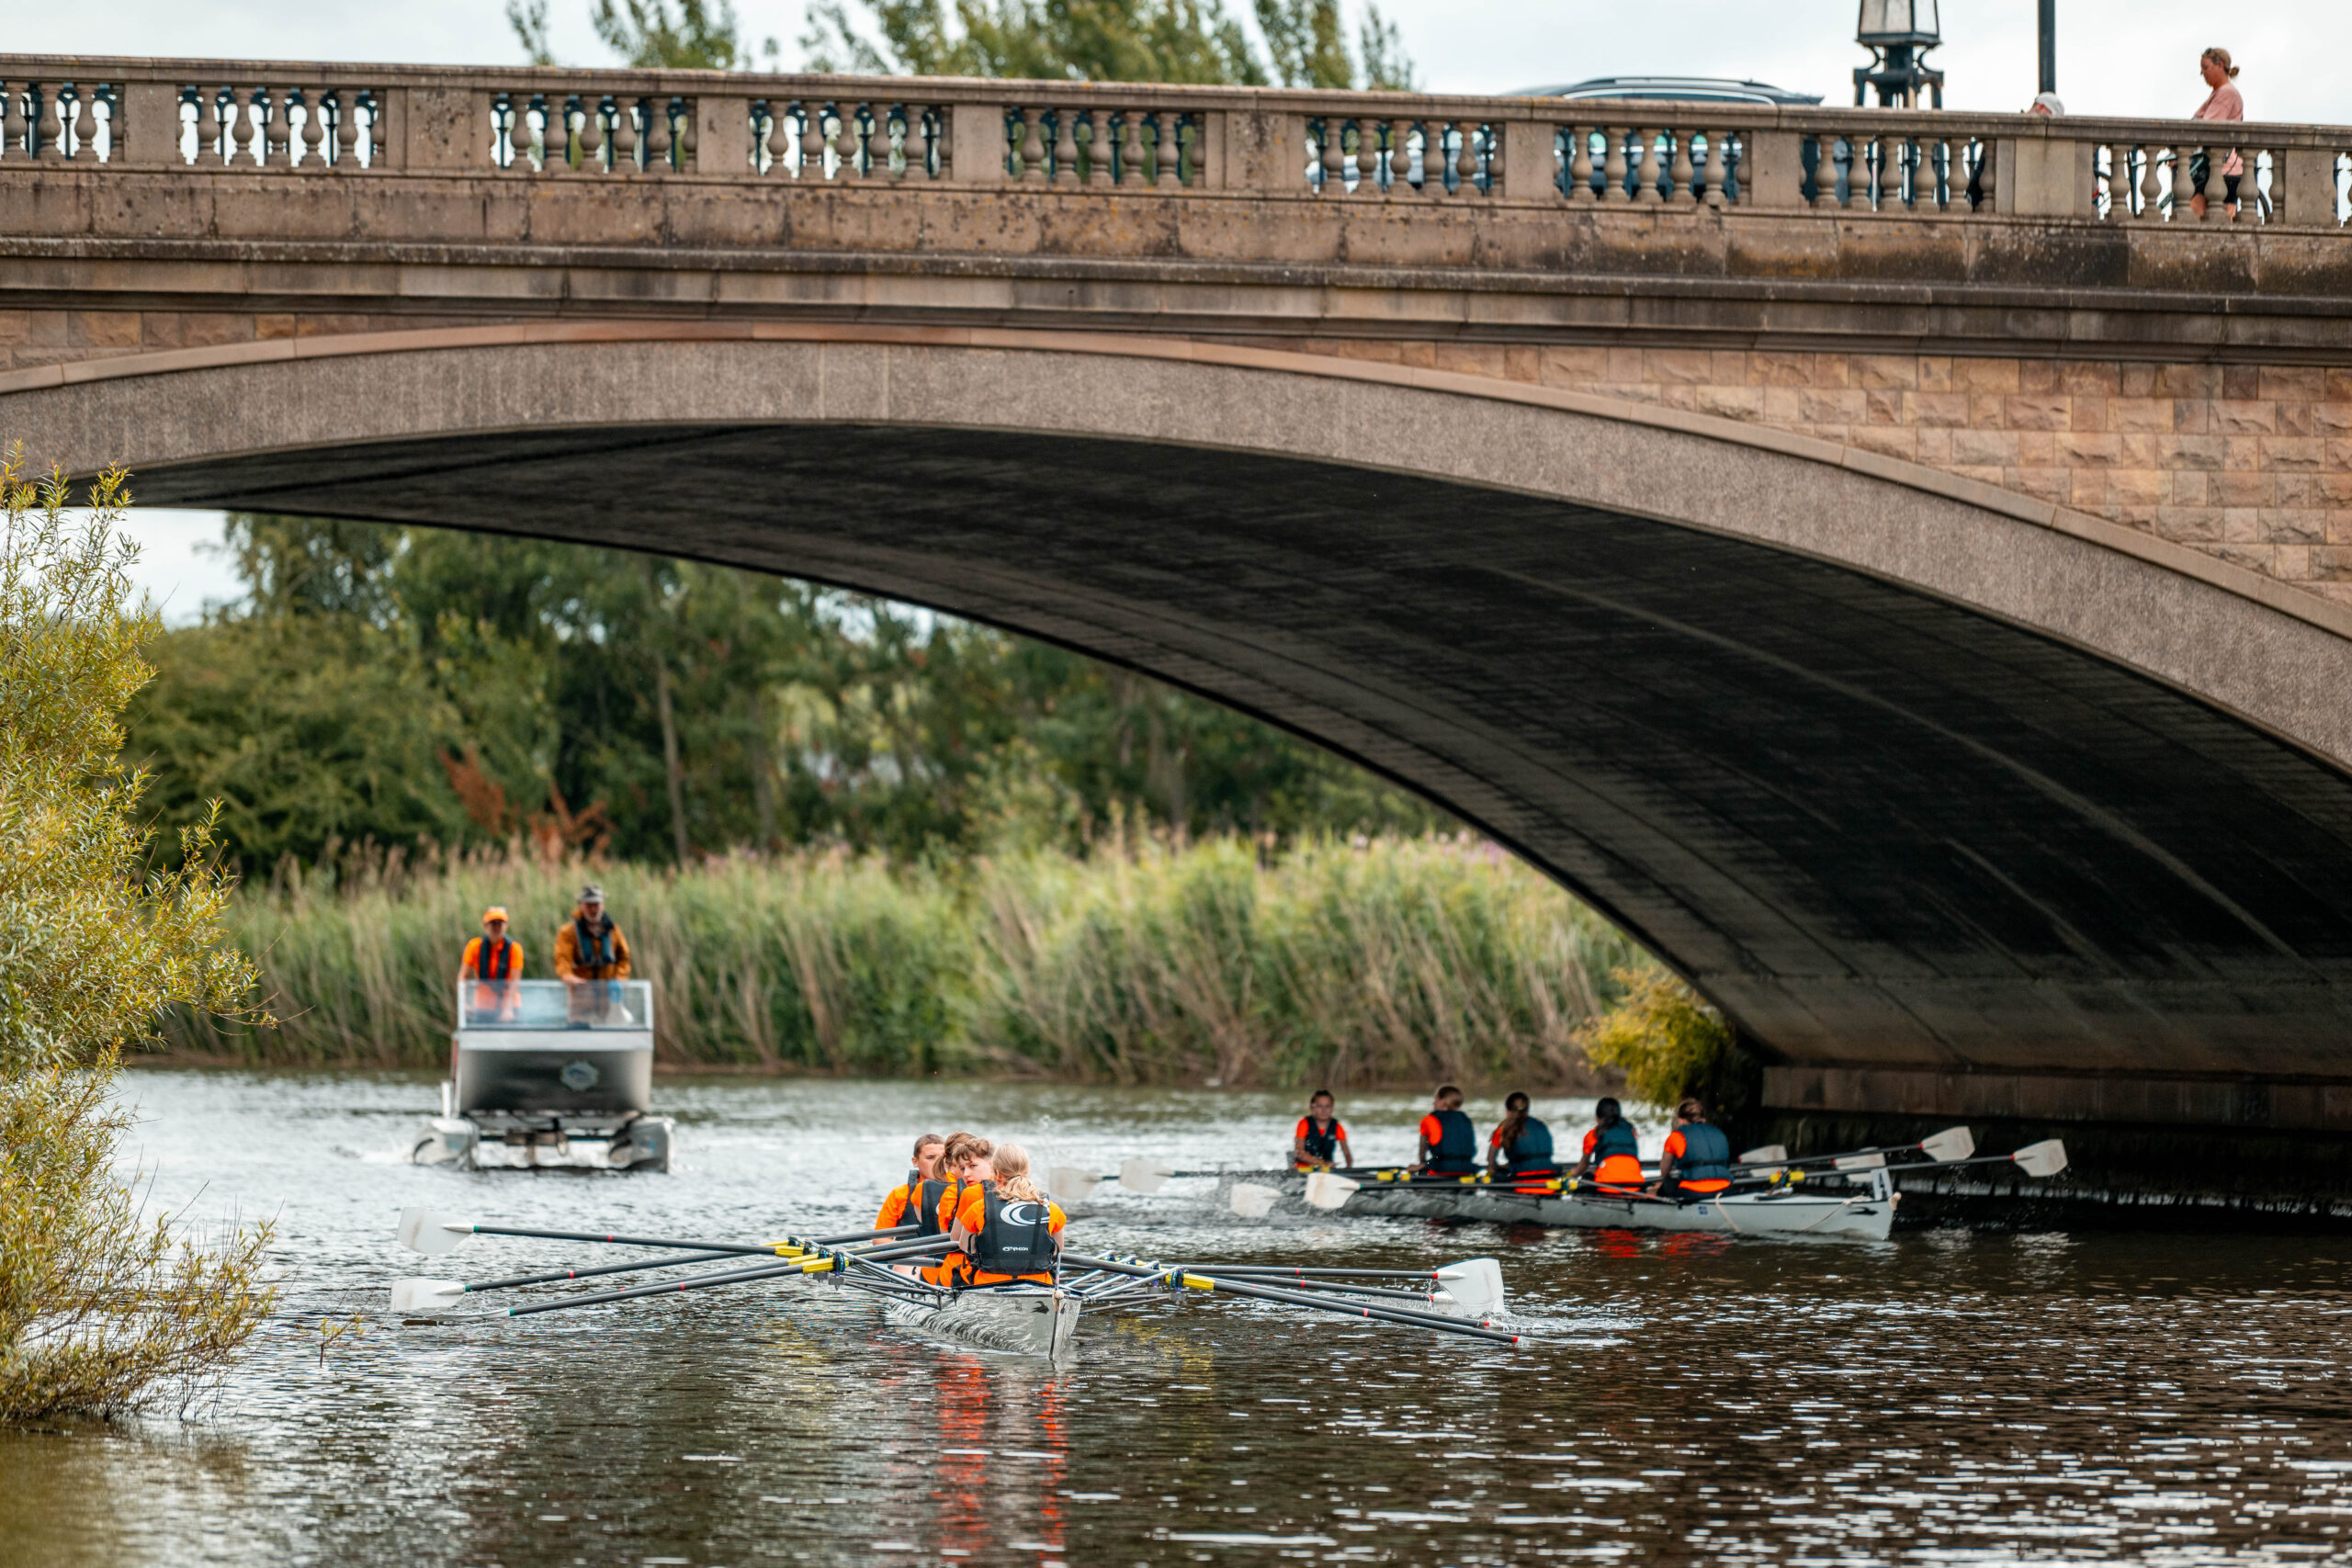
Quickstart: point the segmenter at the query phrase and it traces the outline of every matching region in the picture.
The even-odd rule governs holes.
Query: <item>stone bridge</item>
[[[2352,129],[2182,123],[1056,84],[0,57],[0,435],[80,473],[127,463],[143,501],[443,524],[653,548],[887,592],[1087,649],[1271,718],[1438,800],[1560,877],[1694,980],[1767,1061],[1763,1102],[1802,1138],[1931,1118],[2108,1127],[2109,1186],[2163,1186],[2182,1148],[2229,1159],[2246,1196],[2293,1199],[2352,1185]]]

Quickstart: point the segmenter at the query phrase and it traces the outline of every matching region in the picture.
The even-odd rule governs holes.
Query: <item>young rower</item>
[[[1317,1089],[1311,1097],[1306,1115],[1296,1123],[1291,1155],[1292,1168],[1297,1171],[1328,1170],[1334,1168],[1334,1156],[1346,1165],[1353,1166],[1346,1129],[1336,1118],[1335,1100],[1329,1089]]]
[[[1584,1136],[1582,1156],[1574,1173],[1578,1179],[1589,1174],[1598,1181],[1616,1186],[1638,1187],[1644,1179],[1639,1157],[1637,1129],[1623,1118],[1619,1103],[1614,1098],[1601,1098],[1596,1107],[1596,1125]]]
[[[1703,1102],[1691,1097],[1678,1105],[1672,1129],[1666,1140],[1660,1168],[1659,1194],[1667,1197],[1702,1196],[1724,1191],[1730,1184],[1732,1153],[1727,1135],[1707,1122]]]
[[[1468,1116],[1461,1110],[1464,1096],[1457,1087],[1446,1084],[1433,1097],[1433,1110],[1420,1120],[1416,1174],[1446,1176],[1476,1174],[1476,1131]]]
[[[1558,1175],[1555,1159],[1553,1139],[1545,1122],[1531,1116],[1532,1103],[1527,1093],[1513,1090],[1506,1099],[1506,1117],[1490,1134],[1487,1158],[1488,1170],[1512,1181],[1546,1179]]]
[[[916,1139],[911,1155],[912,1168],[907,1179],[885,1196],[873,1228],[885,1231],[916,1220],[924,1210],[923,1194],[925,1184],[935,1182],[940,1179],[939,1160],[946,1141],[937,1134],[924,1134]]]
[[[992,1176],[967,1188],[952,1233],[961,1251],[950,1260],[962,1259],[961,1286],[986,1286],[1023,1281],[1051,1284],[1066,1217],[1062,1210],[1037,1190],[1031,1179],[1029,1158],[1021,1145],[1008,1143],[995,1146],[987,1163]]]
[[[967,1191],[989,1176],[989,1157],[993,1149],[989,1141],[967,1131],[949,1134],[940,1156],[937,1179],[924,1183],[918,1236],[950,1235]],[[917,1273],[933,1284],[952,1284],[961,1266],[961,1254],[950,1252],[936,1264],[923,1267],[899,1266],[902,1271]]]

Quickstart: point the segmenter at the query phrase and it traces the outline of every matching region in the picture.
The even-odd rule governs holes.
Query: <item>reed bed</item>
[[[1306,843],[1270,859],[1247,840],[1113,842],[1082,858],[1046,852],[974,861],[949,872],[831,852],[718,860],[680,871],[613,864],[594,870],[655,990],[661,1057],[673,1065],[863,1076],[998,1075],[1136,1083],[1415,1085],[1437,1077],[1582,1088],[1593,1079],[1574,1035],[1623,990],[1611,971],[1646,964],[1637,948],[1563,891],[1488,844],[1437,839]],[[506,905],[534,976],[548,976],[552,937],[587,868],[515,854],[358,858],[332,876],[292,871],[240,893],[231,918],[237,941],[261,963],[280,1027],[260,1032],[182,1013],[164,1024],[164,1047],[176,1055],[266,1064],[426,1066],[445,1062],[455,960],[485,904]]]

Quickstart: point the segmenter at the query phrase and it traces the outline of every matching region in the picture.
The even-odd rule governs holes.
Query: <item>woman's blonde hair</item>
[[[1006,1143],[996,1146],[989,1157],[1000,1194],[1009,1198],[1041,1201],[1044,1196],[1035,1186],[1030,1176],[1031,1164],[1026,1150],[1017,1144]]]
[[[2222,47],[2212,47],[2205,50],[2200,56],[2200,60],[2212,60],[2222,67],[2227,77],[2233,79],[2239,75],[2239,68],[2233,63],[2230,51]]]

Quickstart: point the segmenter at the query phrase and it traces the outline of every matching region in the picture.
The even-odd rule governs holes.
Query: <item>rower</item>
[[[1334,1156],[1351,1168],[1352,1157],[1344,1126],[1336,1118],[1334,1098],[1329,1089],[1317,1089],[1310,1098],[1307,1112],[1295,1126],[1290,1164],[1295,1171],[1327,1170],[1334,1168]]]
[[[1722,1192],[1730,1186],[1732,1153],[1727,1135],[1706,1121],[1704,1103],[1694,1097],[1683,1100],[1677,1108],[1673,1128],[1666,1139],[1660,1167],[1659,1195],[1666,1197],[1702,1197]]]
[[[1445,1085],[1433,1097],[1433,1110],[1420,1120],[1416,1174],[1442,1176],[1465,1176],[1476,1173],[1475,1127],[1462,1109],[1463,1093],[1456,1086]]]
[[[906,1180],[891,1190],[883,1201],[874,1228],[888,1231],[905,1224],[918,1222],[925,1207],[923,1197],[925,1185],[940,1180],[939,1162],[946,1141],[937,1134],[924,1133],[915,1142],[911,1155],[912,1168]],[[934,1191],[931,1200],[935,1206],[939,1194]]]
[[[1489,1173],[1498,1173],[1509,1182],[1541,1181],[1558,1176],[1552,1137],[1545,1122],[1532,1117],[1531,1098],[1522,1091],[1513,1091],[1506,1099],[1506,1116],[1490,1135],[1487,1160]]]
[[[991,1177],[967,1187],[952,1234],[964,1258],[963,1286],[982,1287],[1023,1281],[1053,1284],[1061,1233],[1067,1223],[1063,1211],[1037,1190],[1030,1177],[1030,1160],[1022,1145],[1009,1143],[997,1145],[986,1163]]]
[[[918,1238],[950,1235],[967,1187],[988,1178],[991,1143],[975,1134],[961,1131],[949,1134],[943,1146],[934,1178],[922,1184]],[[934,1284],[952,1284],[962,1265],[961,1254],[950,1253],[934,1266],[898,1266],[901,1271],[914,1273]]]
[[[1600,1098],[1596,1106],[1596,1125],[1584,1135],[1582,1156],[1573,1175],[1581,1178],[1590,1173],[1597,1182],[1622,1187],[1640,1187],[1644,1179],[1639,1156],[1637,1130],[1623,1117],[1619,1102],[1613,1098]]]

